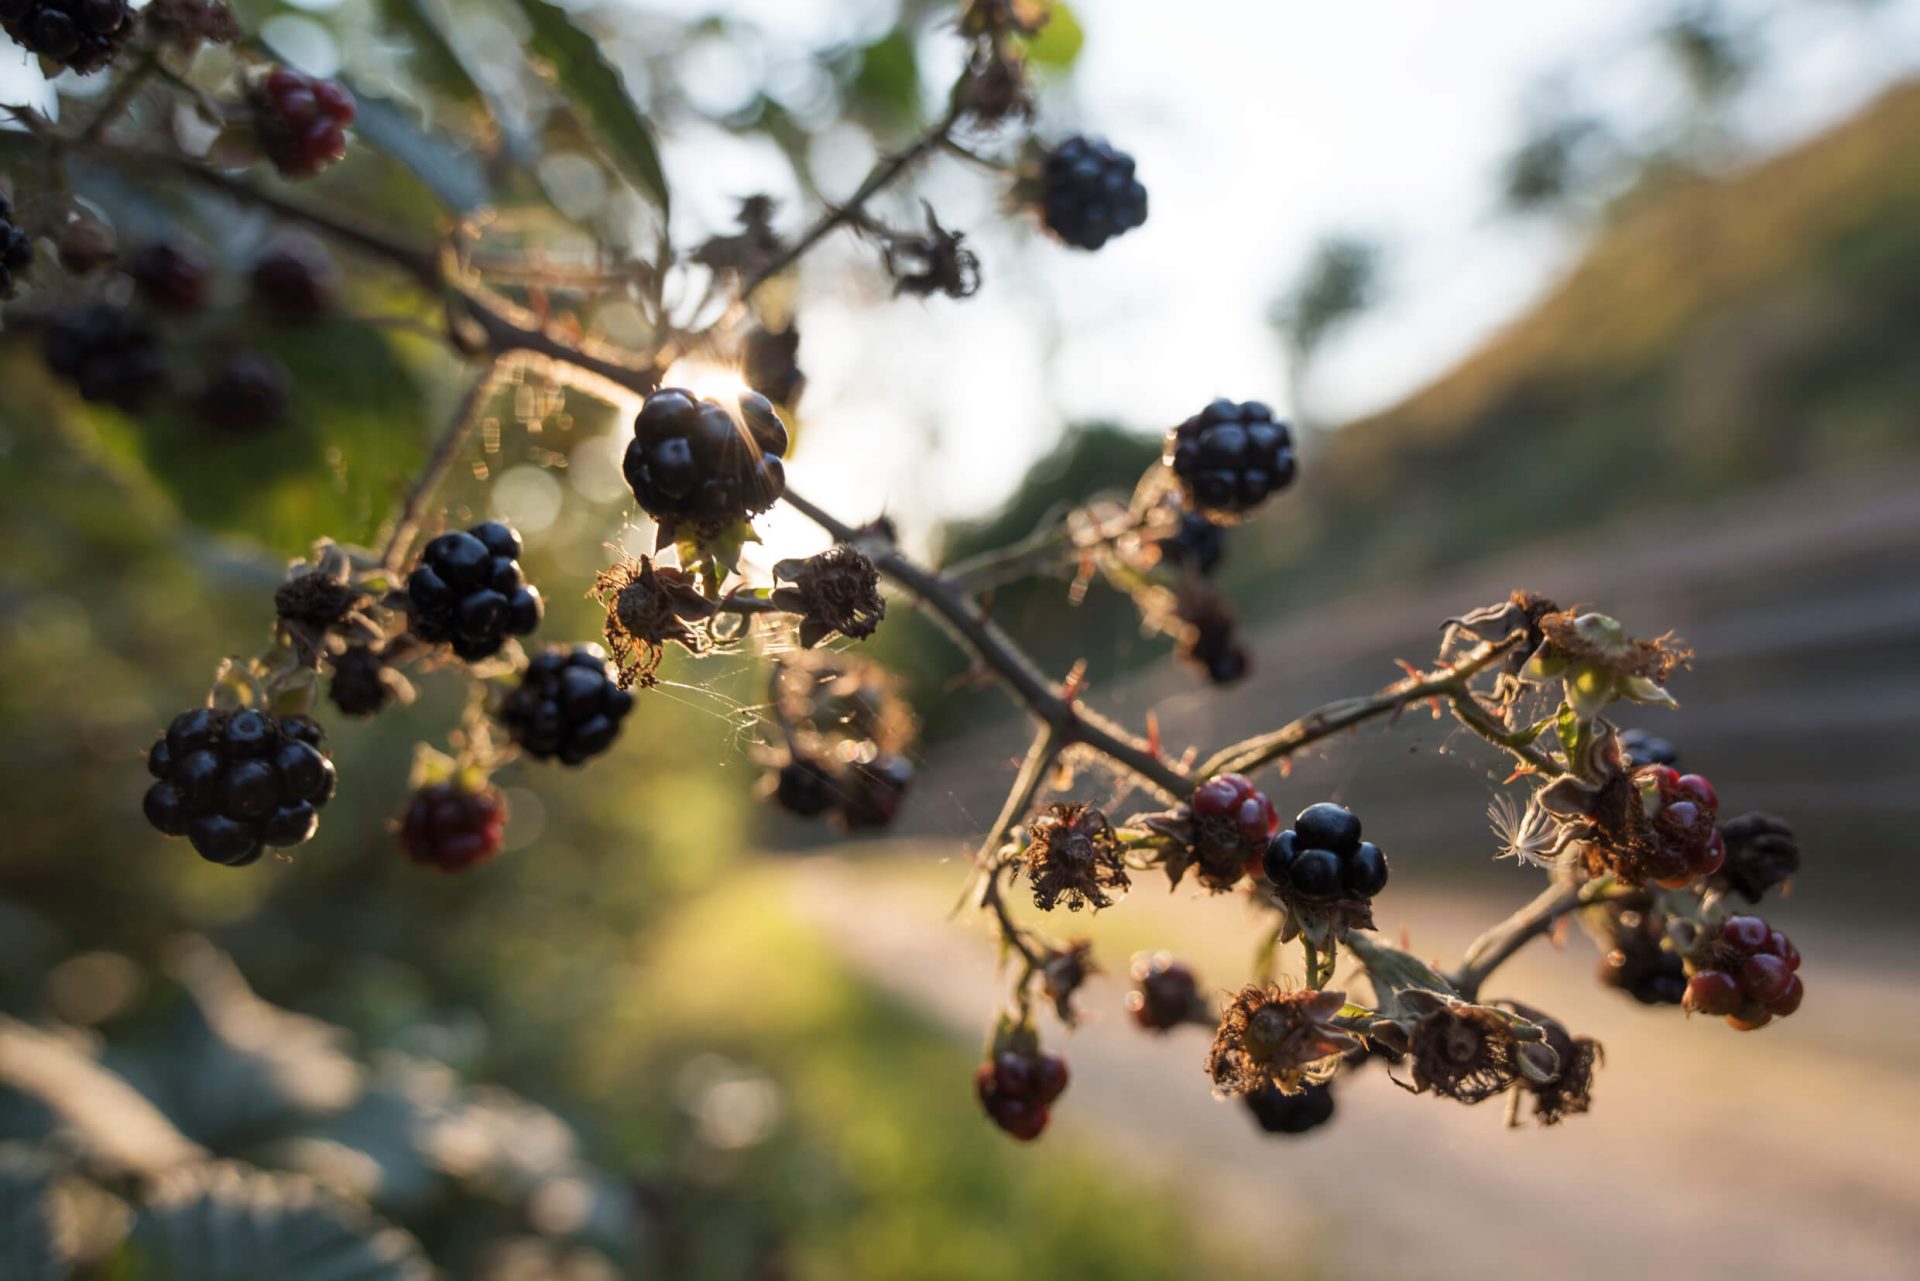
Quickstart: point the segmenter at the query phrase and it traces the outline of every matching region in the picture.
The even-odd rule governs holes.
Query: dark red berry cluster
[[[490,783],[473,789],[451,781],[420,787],[411,797],[399,831],[403,851],[412,862],[447,872],[460,872],[492,859],[501,850],[509,814],[505,796]]]
[[[782,457],[788,446],[788,433],[770,401],[753,391],[740,396],[738,416],[715,399],[700,400],[690,391],[664,388],[651,394],[642,405],[623,463],[624,477],[642,508],[663,524],[685,521],[716,529],[766,509],[780,497],[786,485]]]
[[[1135,986],[1126,996],[1126,1006],[1139,1026],[1150,1031],[1166,1032],[1184,1023],[1208,1018],[1204,1000],[1200,997],[1196,978],[1188,967],[1166,955],[1142,953],[1133,959],[1130,970]]]
[[[1681,775],[1669,765],[1649,765],[1634,771],[1633,781],[1640,794],[1643,812],[1652,824],[1652,847],[1647,862],[1654,879],[1667,888],[1677,888],[1718,870],[1725,859],[1725,843],[1715,824],[1718,811],[1717,795],[1707,780],[1696,774]]]
[[[166,384],[167,358],[153,327],[136,313],[103,301],[64,309],[52,315],[44,334],[44,356],[53,373],[72,382],[87,401],[110,404],[129,412],[137,412]]]
[[[196,312],[206,302],[212,277],[212,265],[203,249],[185,239],[168,239],[149,243],[134,251],[126,261],[124,269],[146,301],[160,311],[178,315]]]
[[[34,246],[31,238],[13,222],[13,211],[11,205],[4,196],[0,196],[0,299],[13,298],[22,277],[31,269],[35,256]]]
[[[1099,138],[1074,136],[1054,147],[1044,159],[1040,203],[1044,225],[1064,242],[1079,249],[1098,250],[1111,238],[1143,225],[1147,216],[1147,191],[1136,176],[1134,159]]]
[[[1679,765],[1678,752],[1669,740],[1651,734],[1641,729],[1628,729],[1620,733],[1618,742],[1630,766],[1664,765],[1670,767]]]
[[[1791,1016],[1803,1002],[1804,987],[1798,972],[1802,956],[1787,936],[1756,915],[1734,915],[1700,941],[1689,961],[1690,976],[1683,1004],[1688,1011],[1725,1016],[1729,1025],[1739,1030],[1756,1030],[1777,1017]]]
[[[279,67],[256,83],[250,95],[255,132],[264,151],[281,174],[290,178],[312,177],[343,158],[346,152],[345,129],[353,123],[358,112],[352,94],[337,81],[312,77],[287,67]]]
[[[277,238],[255,259],[250,271],[251,290],[256,302],[279,319],[291,322],[309,322],[325,316],[335,307],[341,288],[339,270],[325,247],[311,237],[288,235]]]
[[[412,634],[431,644],[449,644],[460,658],[473,662],[497,654],[510,636],[528,635],[536,629],[543,617],[543,603],[537,590],[525,582],[518,560],[523,547],[518,533],[502,522],[488,521],[463,532],[446,532],[428,542],[408,580],[408,605]]]
[[[1213,515],[1242,515],[1252,510],[1293,481],[1297,467],[1292,434],[1287,424],[1276,419],[1271,408],[1260,402],[1239,403],[1218,398],[1200,412],[1167,432],[1162,458],[1178,479],[1187,502],[1198,511]]]
[[[14,41],[39,56],[84,76],[109,65],[134,30],[135,18],[127,0],[0,0],[0,23]]]
[[[1060,1097],[1069,1083],[1069,1070],[1064,1058],[1043,1054],[1025,1055],[1013,1050],[1004,1050],[978,1066],[975,1076],[976,1092],[986,1112],[998,1127],[1020,1141],[1031,1141],[1043,1131],[1049,1120],[1049,1107]]]
[[[1334,1115],[1334,1099],[1330,1085],[1323,1082],[1307,1084],[1291,1095],[1270,1082],[1241,1096],[1243,1102],[1261,1129],[1269,1134],[1296,1135],[1306,1133],[1327,1123]]]
[[[1264,873],[1285,898],[1322,903],[1337,899],[1369,899],[1383,890],[1388,880],[1388,865],[1378,845],[1361,839],[1361,822],[1349,809],[1326,801],[1306,807],[1297,817],[1293,828],[1279,833],[1267,847],[1263,862]]]
[[[631,693],[619,687],[605,655],[596,645],[582,645],[571,648],[551,647],[533,658],[517,687],[505,698],[498,717],[513,740],[536,759],[557,759],[567,765],[577,765],[607,750],[617,738],[622,722],[634,704]]]
[[[1230,773],[1215,776],[1195,789],[1189,803],[1193,824],[1194,853],[1205,882],[1216,888],[1234,883],[1264,851],[1278,826],[1278,816],[1270,801],[1243,775]]]
[[[307,841],[317,828],[318,811],[333,796],[336,780],[333,764],[323,750],[321,726],[305,716],[277,717],[255,709],[233,711],[199,708],[179,715],[149,753],[148,768],[157,780],[145,794],[146,819],[165,836],[187,836],[203,858],[237,867],[257,860],[266,847],[288,847]]]

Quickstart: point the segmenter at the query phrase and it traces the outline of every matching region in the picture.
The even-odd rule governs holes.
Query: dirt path
[[[1596,1092],[1596,1111],[1551,1131],[1502,1129],[1498,1102],[1472,1108],[1403,1095],[1377,1070],[1343,1083],[1335,1124],[1307,1139],[1266,1140],[1237,1107],[1211,1098],[1199,1067],[1205,1036],[1198,1029],[1160,1041],[1143,1036],[1119,1012],[1119,980],[1098,981],[1087,1006],[1092,1016],[1067,1040],[1076,1080],[1057,1124],[1060,1136],[1110,1150],[1118,1170],[1140,1169],[1188,1188],[1203,1228],[1333,1278],[1618,1278],[1641,1271],[1692,1278],[1913,1279],[1920,1269],[1920,1002],[1901,941],[1805,936],[1810,999],[1798,1016],[1752,1036],[1670,1011],[1646,1011],[1590,983],[1591,949],[1576,937],[1561,954],[1543,945],[1510,965],[1501,989],[1519,992],[1605,1042],[1608,1058]],[[948,848],[917,846],[856,862],[822,858],[790,865],[791,900],[859,970],[974,1044],[1003,992],[984,933],[944,918],[959,878]],[[1109,968],[1123,969],[1128,951],[1149,941],[1179,950],[1224,984],[1244,972],[1249,933],[1236,905],[1143,887],[1090,931]],[[1453,956],[1497,908],[1441,892],[1402,893],[1381,918],[1425,954]],[[1530,888],[1516,873],[1515,902]]]

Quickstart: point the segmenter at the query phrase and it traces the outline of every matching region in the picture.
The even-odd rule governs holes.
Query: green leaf
[[[905,29],[895,29],[879,40],[863,48],[851,87],[853,98],[880,122],[898,125],[917,119],[920,105],[920,78],[914,39]]]
[[[320,1190],[305,1179],[260,1171],[231,1162],[187,1168],[163,1179],[139,1213],[127,1250],[147,1271],[134,1273],[187,1281],[432,1281],[433,1271],[413,1237]]]
[[[555,83],[592,127],[599,142],[629,181],[655,198],[663,215],[670,209],[668,185],[649,126],[628,95],[618,72],[602,55],[599,39],[577,25],[567,11],[546,0],[515,0],[531,25],[531,49],[552,66]]]
[[[1050,7],[1048,21],[1027,44],[1028,57],[1037,65],[1063,71],[1072,67],[1081,52],[1085,38],[1084,31],[1070,7],[1062,0],[1056,0]]]
[[[355,125],[357,136],[404,166],[429,187],[450,212],[468,216],[492,203],[492,194],[484,171],[472,148],[455,144],[449,135],[430,133],[416,122],[410,108],[370,93],[357,85],[353,87],[359,110]]]
[[[483,100],[485,95],[445,33],[430,0],[384,0],[381,6],[390,22],[411,37],[410,45],[416,56],[416,71],[438,91],[463,101]]]

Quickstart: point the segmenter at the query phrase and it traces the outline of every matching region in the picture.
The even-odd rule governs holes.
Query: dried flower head
[[[1043,985],[1048,998],[1052,1001],[1057,1015],[1064,1024],[1071,1026],[1077,1024],[1077,1013],[1072,1004],[1073,998],[1089,977],[1099,971],[1092,957],[1092,942],[1085,939],[1076,939],[1049,953],[1041,970]]]
[[[1087,906],[1097,910],[1115,902],[1114,891],[1124,893],[1130,885],[1123,858],[1124,848],[1105,814],[1083,803],[1053,804],[1027,826],[1025,847],[1016,855],[1012,865],[1030,878],[1036,907],[1050,912],[1062,899],[1071,911]]]
[[[1726,847],[1726,859],[1716,878],[1717,882],[1752,903],[1758,903],[1767,892],[1785,883],[1800,867],[1801,853],[1793,830],[1784,820],[1761,812],[1749,812],[1729,821],[1719,828]]]
[[[1434,1092],[1472,1105],[1500,1093],[1522,1077],[1538,1085],[1552,1081],[1558,1070],[1557,1057],[1536,1029],[1524,1040],[1521,1031],[1532,1026],[1514,1015],[1494,1007],[1471,1004],[1445,994],[1424,989],[1410,989],[1400,994],[1399,1005],[1408,1041],[1414,1093]]]
[[[760,325],[750,331],[745,339],[743,358],[743,376],[748,385],[777,404],[790,407],[796,404],[804,389],[807,379],[798,362],[799,330],[790,323],[784,330]]]
[[[921,234],[887,233],[884,237],[884,263],[889,274],[895,280],[896,292],[926,297],[936,293],[958,299],[970,297],[979,290],[981,279],[978,257],[964,245],[964,234],[942,228],[930,204],[925,205],[927,229]]]
[[[1506,601],[1472,611],[1465,615],[1446,620],[1448,639],[1452,640],[1456,632],[1463,632],[1481,641],[1501,641],[1517,633],[1525,637],[1508,656],[1507,670],[1516,675],[1546,639],[1542,624],[1544,617],[1560,612],[1556,602],[1534,593],[1516,589]]]
[[[709,648],[709,638],[694,625],[714,616],[717,606],[700,592],[693,574],[675,567],[657,565],[645,555],[637,560],[627,557],[597,575],[590,596],[607,610],[603,632],[617,669],[620,687],[651,686],[669,641],[697,654]]]
[[[1345,993],[1308,990],[1283,992],[1276,986],[1246,985],[1224,1011],[1205,1064],[1218,1092],[1241,1095],[1272,1084],[1287,1093],[1295,1093],[1309,1083],[1328,1080],[1338,1068],[1342,1056],[1363,1043],[1332,1021],[1346,1003]]]
[[[1031,118],[1034,106],[1025,59],[1016,47],[996,40],[984,39],[979,42],[969,59],[966,71],[954,88],[954,104],[984,125],[993,125],[1010,118]]]
[[[363,644],[383,639],[383,629],[374,614],[375,601],[353,581],[351,560],[341,548],[329,541],[320,542],[309,561],[296,562],[275,594],[276,616],[300,663],[316,667],[329,650],[329,636]]]
[[[141,22],[156,44],[189,56],[204,44],[224,45],[238,41],[245,33],[244,26],[228,5],[220,0],[152,0],[142,13]]]
[[[770,599],[776,607],[799,616],[799,641],[807,649],[836,633],[858,641],[872,635],[885,616],[886,602],[879,589],[880,575],[874,563],[863,553],[847,544],[839,544],[811,558],[783,560],[774,566],[775,579],[790,585],[775,588]]]
[[[275,611],[283,622],[302,625],[316,632],[327,631],[348,620],[367,600],[366,594],[349,582],[314,571],[300,571],[285,582],[275,591]]]
[[[1604,1058],[1603,1046],[1591,1037],[1572,1035],[1562,1023],[1540,1011],[1514,1001],[1503,1001],[1503,1005],[1541,1029],[1544,1034],[1544,1045],[1553,1051],[1556,1058],[1555,1072],[1549,1080],[1541,1081],[1523,1075],[1522,1084],[1533,1101],[1535,1118],[1541,1126],[1553,1126],[1569,1116],[1583,1114],[1590,1110],[1594,1073]]]
[[[784,249],[783,242],[771,224],[777,202],[767,195],[761,194],[747,197],[741,201],[736,219],[741,230],[735,234],[711,237],[695,250],[692,260],[717,272],[726,272],[745,277],[751,277],[777,263]]]
[[[1522,679],[1539,684],[1555,681],[1563,683],[1566,698],[1580,717],[1590,718],[1615,699],[1672,705],[1673,700],[1663,686],[1674,670],[1688,665],[1693,652],[1669,634],[1649,641],[1631,637],[1616,619],[1596,613],[1574,614],[1567,610],[1542,615],[1537,621],[1543,640],[1520,671]]]

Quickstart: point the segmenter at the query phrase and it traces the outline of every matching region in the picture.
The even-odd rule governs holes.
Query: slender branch
[[[397,570],[405,560],[422,520],[427,502],[436,491],[470,436],[495,385],[497,365],[491,362],[471,382],[431,449],[420,471],[414,479],[379,553],[380,564],[389,571]]]
[[[1013,919],[1001,892],[1000,875],[1004,865],[999,861],[999,847],[1009,832],[1027,815],[1048,771],[1065,745],[1060,732],[1050,725],[1041,725],[997,817],[980,844],[974,864],[982,875],[978,906],[993,913],[1002,938],[1022,955],[1030,970],[1037,969],[1045,962],[1026,939],[1026,932]]]
[[[1516,758],[1539,774],[1549,777],[1562,773],[1560,765],[1548,754],[1532,744],[1530,735],[1517,734],[1502,725],[1486,712],[1471,690],[1462,685],[1447,692],[1453,714],[1464,725],[1488,741],[1512,753]]]
[[[1644,897],[1644,891],[1619,886],[1610,876],[1573,885],[1554,884],[1521,909],[1482,935],[1467,949],[1460,968],[1448,979],[1464,998],[1471,1000],[1494,971],[1533,940],[1552,931],[1564,916],[1596,903]]]
[[[136,95],[158,69],[158,52],[149,47],[137,62],[115,81],[106,100],[82,133],[80,140],[83,144],[93,144],[102,139],[107,131],[130,104]]]
[[[1226,747],[1204,762],[1195,772],[1204,777],[1226,772],[1247,773],[1290,754],[1307,745],[1374,718],[1427,699],[1450,695],[1457,690],[1464,690],[1468,681],[1521,641],[1518,633],[1501,640],[1481,644],[1452,667],[1403,679],[1370,696],[1336,701],[1310,712],[1279,729]]]

